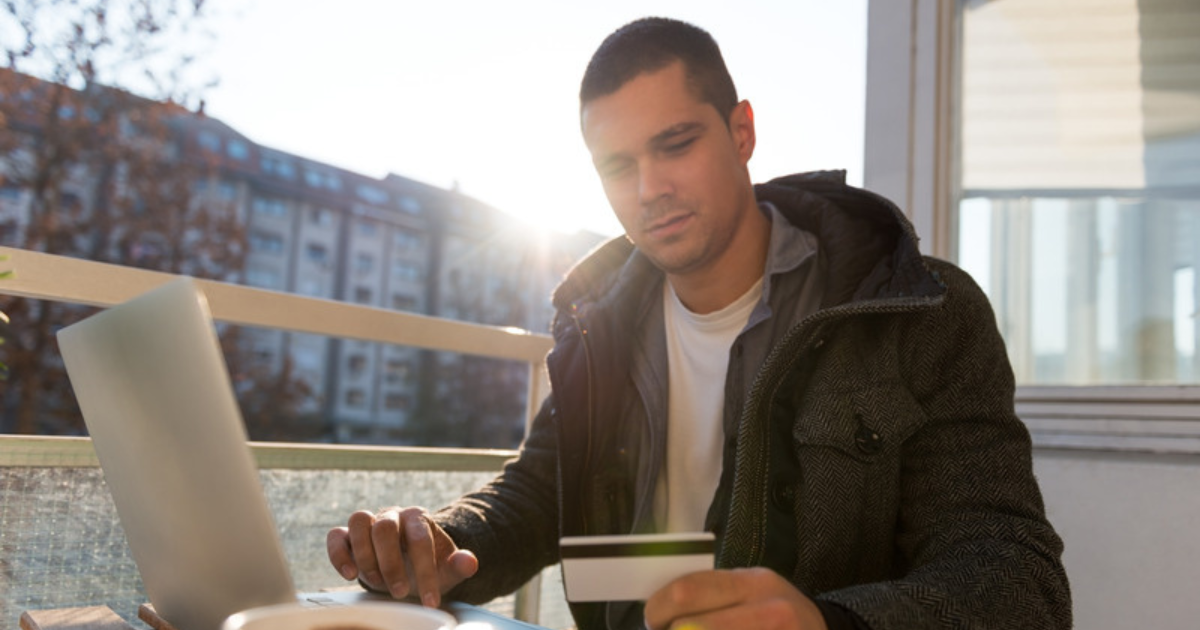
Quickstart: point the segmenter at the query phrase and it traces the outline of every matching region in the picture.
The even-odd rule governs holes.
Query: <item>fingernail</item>
[[[353,579],[356,574],[356,570],[354,566],[349,564],[345,564],[340,568],[340,572],[343,577],[348,580]]]
[[[432,592],[427,592],[423,594],[422,599],[424,605],[431,608],[437,608],[438,602],[436,594]]]
[[[375,587],[383,583],[381,574],[377,571],[368,571],[364,577],[368,583]]]
[[[407,584],[404,580],[394,582],[390,586],[390,591],[393,596],[399,598],[406,597],[408,594],[408,589]]]

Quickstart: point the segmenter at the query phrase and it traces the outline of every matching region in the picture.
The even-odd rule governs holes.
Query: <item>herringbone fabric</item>
[[[1047,521],[1032,469],[1029,434],[1013,413],[1013,375],[987,300],[967,275],[948,263],[920,257],[911,227],[891,202],[818,174],[777,180],[756,190],[797,226],[816,235],[828,270],[824,307],[779,339],[756,378],[738,424],[735,455],[714,504],[728,507],[716,526],[721,567],[762,565],[773,536],[795,536],[796,559],[790,580],[803,591],[851,611],[874,630],[937,628],[1067,629],[1071,624],[1070,595],[1061,561],[1062,543]],[[559,535],[628,532],[634,520],[636,477],[644,468],[644,420],[628,377],[639,312],[661,276],[626,242],[616,238],[579,265],[557,292],[556,346],[549,359],[553,390],[519,455],[494,482],[436,516],[458,542],[480,556],[480,573],[450,595],[480,602],[512,590],[540,568],[556,561]],[[602,605],[573,606],[580,629],[622,626]],[[768,526],[769,512],[788,508],[794,530],[784,533]],[[623,620],[638,623],[636,610]]]

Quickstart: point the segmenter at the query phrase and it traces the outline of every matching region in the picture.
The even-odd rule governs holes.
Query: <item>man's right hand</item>
[[[476,573],[479,561],[471,551],[459,549],[446,532],[437,525],[423,508],[389,507],[375,513],[362,510],[351,515],[346,526],[331,529],[327,536],[327,552],[332,565],[347,580],[358,578],[371,589],[387,592],[398,598],[418,595],[425,606],[434,607],[440,605],[441,595]]]

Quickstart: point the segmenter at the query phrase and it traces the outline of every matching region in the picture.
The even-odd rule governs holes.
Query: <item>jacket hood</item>
[[[828,286],[821,307],[834,306],[848,302],[876,299],[938,296],[945,292],[941,282],[927,269],[918,247],[918,239],[910,222],[896,205],[880,195],[845,184],[845,170],[828,170],[794,174],[755,185],[756,198],[761,202],[770,202],[794,225],[816,236],[831,279],[838,281]],[[625,236],[618,236],[600,245],[574,266],[554,292],[553,301],[556,309],[578,309],[611,299],[614,293],[628,295],[629,291],[613,291],[615,287],[647,282],[647,276],[656,280],[661,275]]]

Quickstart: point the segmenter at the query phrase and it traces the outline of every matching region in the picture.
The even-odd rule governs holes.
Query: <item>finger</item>
[[[412,567],[413,577],[423,605],[436,608],[440,602],[441,585],[439,578],[439,564],[432,525],[427,518],[424,510],[417,508],[411,508],[401,512],[401,521],[407,555]]]
[[[672,630],[739,630],[745,628],[754,628],[758,630],[770,630],[788,628],[798,628],[798,630],[807,630],[808,626],[798,626],[788,625],[788,612],[782,599],[775,599],[761,602],[752,602],[709,611],[674,620],[666,627]]]
[[[755,585],[761,581],[754,573],[757,569],[742,570],[715,570],[696,572],[674,580],[655,593],[647,600],[644,613],[647,626],[653,630],[658,630],[670,627],[672,621],[693,617],[712,611],[729,607],[753,597]]]
[[[368,585],[375,589],[387,590],[380,573],[372,540],[371,531],[375,518],[371,512],[360,511],[352,514],[348,520],[348,537],[353,559],[356,566],[359,577]]]
[[[406,568],[404,547],[401,542],[402,531],[399,512],[389,511],[378,515],[371,529],[371,539],[374,546],[375,554],[384,587],[393,597],[400,598],[408,596],[410,592],[409,577]]]
[[[358,571],[353,558],[348,527],[338,527],[330,530],[327,534],[327,555],[332,565],[345,580],[352,580],[357,577]]]
[[[448,591],[462,581],[473,576],[478,571],[479,561],[473,552],[463,549],[457,549],[450,555],[442,581],[442,592]]]

